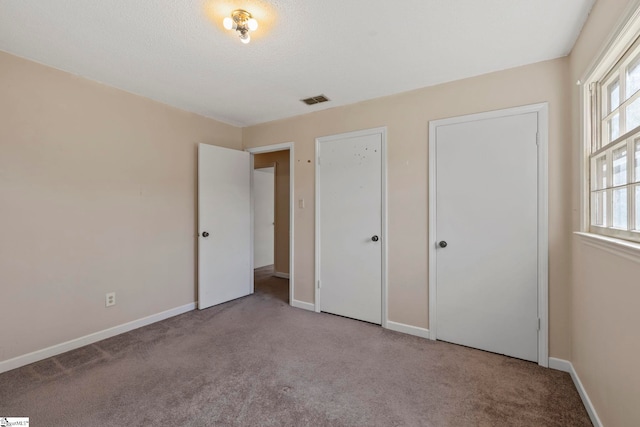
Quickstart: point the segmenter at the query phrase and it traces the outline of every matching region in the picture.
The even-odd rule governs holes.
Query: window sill
[[[575,235],[579,236],[584,244],[636,262],[640,263],[640,244],[620,239],[613,238],[592,233],[580,232],[574,232]]]

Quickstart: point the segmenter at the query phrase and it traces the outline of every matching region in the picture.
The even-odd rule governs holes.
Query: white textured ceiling
[[[245,126],[306,113],[567,55],[570,51],[595,0],[586,0],[239,0],[0,0],[0,49],[72,73],[235,125]],[[223,28],[220,21],[238,7],[251,12],[261,24],[248,45],[242,44],[234,33]],[[298,100],[323,93],[332,101],[308,107]]]

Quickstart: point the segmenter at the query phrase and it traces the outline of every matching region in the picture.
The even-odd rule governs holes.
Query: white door
[[[254,268],[262,267],[274,264],[274,223],[275,219],[274,215],[275,189],[275,168],[273,167],[254,169],[253,175],[254,213]]]
[[[250,194],[251,162],[249,153],[199,143],[198,168],[198,215],[199,233],[198,256],[198,307],[202,309],[250,294],[253,286],[251,239],[251,203]]]
[[[317,167],[317,245],[319,249],[317,259],[319,285],[318,294],[320,311],[331,313],[378,324],[382,322],[382,245],[384,237],[382,233],[382,165],[383,133],[379,130],[373,133],[361,132],[317,139],[317,153],[319,161]]]
[[[538,165],[537,144],[538,116],[536,112],[517,115],[472,121],[438,127],[436,132],[436,215],[437,339],[533,361],[538,360],[538,282],[537,278],[538,258]]]

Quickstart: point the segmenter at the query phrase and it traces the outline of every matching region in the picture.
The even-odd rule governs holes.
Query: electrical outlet
[[[112,306],[116,304],[116,297],[115,292],[109,292],[111,293],[107,293],[105,297],[105,306],[108,307]]]

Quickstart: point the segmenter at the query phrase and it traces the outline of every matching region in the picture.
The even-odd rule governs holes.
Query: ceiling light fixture
[[[239,37],[244,44],[249,43],[250,39],[249,31],[255,31],[258,27],[258,23],[249,12],[241,9],[237,9],[232,12],[231,17],[224,18],[223,23],[224,28],[228,30],[235,30],[239,32]]]

